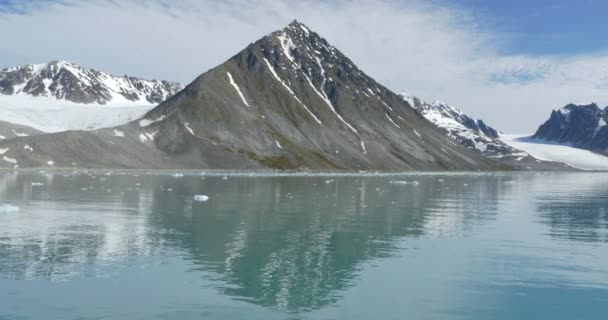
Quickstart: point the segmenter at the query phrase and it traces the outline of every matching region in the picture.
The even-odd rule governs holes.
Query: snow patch
[[[284,83],[278,75],[275,70],[270,63],[265,57],[264,60],[268,67],[271,72],[277,81],[281,83],[286,90],[293,96],[295,100],[301,104],[305,109],[314,119],[318,124],[323,124],[298,97],[295,94],[288,85]]]
[[[25,137],[30,135],[25,133],[20,133],[18,132],[14,129],[11,131],[18,137]]]
[[[139,123],[140,127],[145,127],[149,126],[154,123],[161,121],[166,117],[164,115],[154,120],[144,119],[140,120]]]
[[[228,72],[227,71],[227,75],[229,79],[230,84],[232,85],[237,92],[241,99],[244,104],[248,107],[250,106],[246,100],[239,87],[235,82],[233,79],[232,75]]]
[[[400,126],[395,123],[395,122],[390,116],[388,113],[385,113],[386,116],[391,123],[396,127],[400,129]]]
[[[184,123],[185,128],[188,130],[191,135],[196,136],[193,130],[193,129],[190,128],[189,123],[190,122],[185,122],[187,123]]]
[[[5,155],[2,159],[6,162],[8,162],[12,164],[17,164],[17,160],[13,158],[10,158],[6,156]]]

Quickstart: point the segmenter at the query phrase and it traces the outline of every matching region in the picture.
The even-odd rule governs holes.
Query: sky
[[[596,102],[601,106],[608,105],[608,38],[602,34],[608,29],[608,20],[601,15],[608,11],[608,2],[601,0],[516,0],[504,1],[480,0],[224,0],[0,0],[0,32],[3,43],[0,47],[0,67],[65,60],[113,74],[178,81],[188,83],[203,72],[223,62],[253,42],[297,19],[324,37],[369,75],[395,92],[403,91],[429,101],[439,100],[451,104],[501,130],[510,133],[531,133],[548,118],[551,111],[567,104]]]

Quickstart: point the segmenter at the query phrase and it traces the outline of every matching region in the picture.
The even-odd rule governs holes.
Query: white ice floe
[[[608,170],[608,157],[598,154],[592,152],[587,150],[575,148],[568,145],[554,143],[540,140],[532,139],[530,135],[514,134],[508,135],[501,135],[500,139],[507,144],[517,149],[522,150],[528,153],[532,156],[540,160],[562,162],[577,168],[585,170]]]
[[[47,165],[52,166],[54,165],[54,161],[50,160],[48,162],[47,160]]]
[[[44,186],[44,183],[37,182],[33,182],[32,181],[31,186]]]
[[[415,186],[419,185],[419,182],[417,181],[411,181],[397,180],[388,181],[390,182],[388,183],[392,185],[399,186],[410,185]]]
[[[24,144],[24,149],[29,151],[32,152],[33,152],[33,148],[30,146],[26,144],[25,146]]]
[[[193,198],[194,201],[201,202],[205,202],[209,200],[209,197],[206,195],[195,195]]]
[[[280,149],[283,149],[282,145],[276,140],[275,141],[276,146]]]
[[[239,87],[233,79],[232,75],[228,72],[227,73],[230,84],[232,85],[240,97],[243,103],[248,107],[250,106],[246,100]]]
[[[120,137],[125,137],[124,132],[120,131],[121,130],[114,129],[114,131],[113,131],[115,136]]]
[[[0,213],[15,213],[20,211],[19,207],[14,206],[7,204],[0,204]]]

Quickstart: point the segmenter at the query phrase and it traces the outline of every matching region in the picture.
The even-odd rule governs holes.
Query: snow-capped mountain
[[[159,103],[170,97],[183,88],[181,84],[167,81],[145,80],[127,76],[117,77],[98,71],[81,67],[65,61],[54,61],[44,64],[7,68],[0,72],[0,121],[26,126],[45,132],[56,132],[68,130],[91,130],[123,124],[140,117]]]
[[[487,125],[482,121],[469,116],[459,109],[455,107],[445,103],[437,101],[433,103],[429,103],[417,97],[416,97],[403,92],[399,95],[427,119],[445,132],[451,138],[457,141],[466,147],[492,156],[503,154],[511,154],[513,150],[500,141],[498,131]]]
[[[262,168],[308,170],[492,170],[509,168],[503,164],[463,147],[448,137],[425,119],[399,96],[369,77],[337,49],[301,23],[294,21],[286,27],[255,42],[222,64],[204,73],[182,90],[149,112],[142,118],[125,125],[88,132],[74,131],[10,139],[0,143],[11,163],[0,163],[7,166],[45,166],[49,163],[58,166],[86,165],[90,167],[188,168],[235,169]],[[34,151],[24,150],[23,143],[33,147]]]
[[[557,111],[553,111],[549,119],[542,125],[539,128],[532,138],[538,139],[571,145],[578,148],[586,149],[601,153],[608,154],[608,107],[601,109],[597,104],[593,103],[588,105],[580,105],[570,104]]]
[[[549,167],[556,169],[564,169],[564,165],[539,160],[523,150],[517,149],[503,141],[499,132],[495,129],[487,125],[481,120],[473,118],[454,106],[438,101],[429,103],[417,97],[410,95],[405,92],[398,94],[411,106],[432,123],[444,132],[449,137],[467,148],[480,153],[485,156],[496,160],[511,167],[533,170],[544,170]]]
[[[0,72],[0,93],[7,95],[30,95],[36,97],[53,97],[57,99],[86,104],[97,104],[120,103],[125,101],[157,104],[162,102],[183,88],[181,84],[167,81],[147,80],[127,76],[117,77],[92,69],[87,69],[66,61],[52,61],[46,64],[30,64],[22,66],[7,68]]]

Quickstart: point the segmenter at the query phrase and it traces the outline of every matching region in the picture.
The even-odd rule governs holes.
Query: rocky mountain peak
[[[552,112],[550,118],[542,125],[539,128],[533,137],[539,139],[574,145],[574,146],[603,153],[608,153],[608,128],[606,125],[608,118],[608,108],[602,109],[595,103],[583,105],[569,104],[558,110]]]
[[[65,100],[77,103],[92,104],[100,104],[132,102],[150,104],[160,103],[183,88],[181,84],[167,81],[147,80],[127,76],[117,77],[92,69],[88,69],[64,60],[54,60],[44,64],[31,64],[3,69],[0,73],[0,93],[7,95],[29,95],[37,97],[53,97],[60,100]]]

